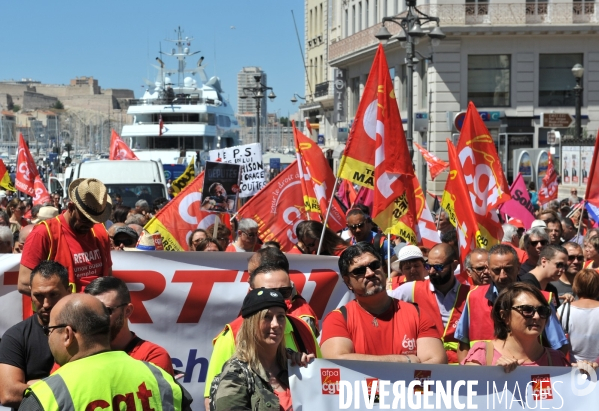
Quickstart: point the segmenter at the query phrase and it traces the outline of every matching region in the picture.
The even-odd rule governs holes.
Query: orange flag
[[[501,204],[511,199],[510,191],[493,140],[488,131],[474,104],[470,101],[465,117],[457,147],[458,156],[462,167],[473,209],[478,221],[480,230],[484,237],[490,240],[489,245],[499,243],[503,235],[503,231],[494,211]]]
[[[16,191],[15,187],[13,185],[11,180],[10,175],[3,161],[0,158],[0,187],[4,188],[6,190],[12,191]]]
[[[545,204],[553,200],[558,198],[558,177],[554,167],[552,156],[549,152],[548,155],[548,165],[547,170],[538,193],[538,199],[541,204]]]
[[[259,224],[258,232],[259,238],[264,242],[272,240],[276,241],[280,244],[283,251],[289,251],[297,241],[295,233],[295,227],[299,222],[307,220],[305,210],[297,159],[284,169],[264,187],[240,208],[237,214],[238,218],[251,218]]]
[[[318,221],[324,221],[326,214],[329,201],[333,201],[329,218],[327,224],[333,231],[337,232],[345,229],[346,225],[345,216],[339,203],[333,195],[333,189],[335,182],[335,177],[322,151],[314,141],[306,136],[297,129],[294,122],[292,122],[297,161],[303,193],[305,209],[311,216],[315,214]]]
[[[23,135],[20,133],[18,149],[17,168],[15,181],[15,185],[18,190],[32,197],[35,197],[35,189],[34,185],[35,177],[38,176],[38,172],[37,167],[28,147],[25,142]]]
[[[34,188],[35,194],[33,198],[33,205],[42,205],[51,202],[51,198],[39,175],[36,175],[34,182]]]
[[[187,251],[187,241],[189,236],[197,228],[206,228],[213,224],[218,216],[222,224],[227,225],[230,229],[230,216],[225,213],[213,213],[201,210],[202,193],[201,193],[204,180],[204,173],[202,172],[189,184],[172,200],[164,207],[148,222],[144,228],[150,233],[160,232],[161,233],[164,250],[173,251]]]
[[[109,152],[109,160],[139,160],[132,150],[131,150],[116,132],[115,130],[112,130],[111,137]]]
[[[436,227],[434,219],[426,201],[424,193],[416,176],[414,176],[413,179],[412,184],[414,188],[414,193],[416,209],[416,217],[418,222],[417,227],[417,233],[418,243],[430,249],[435,245],[441,243],[440,237]]]
[[[414,142],[414,144],[420,152],[425,160],[428,166],[430,173],[432,181],[442,172],[449,167],[448,163],[440,159],[436,156],[428,151],[418,144]]]
[[[463,264],[465,258],[470,251],[477,247],[486,247],[486,239],[482,236],[478,226],[477,220],[470,201],[462,201],[469,197],[468,188],[461,165],[456,152],[456,148],[452,144],[451,140],[447,139],[450,170],[443,195],[441,205],[446,211],[450,222],[457,228],[460,251],[460,256]]]

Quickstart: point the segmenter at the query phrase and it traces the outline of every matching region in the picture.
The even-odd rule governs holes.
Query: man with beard
[[[465,358],[471,346],[480,341],[491,341],[494,337],[494,325],[491,316],[492,307],[500,292],[513,283],[517,281],[517,274],[519,270],[518,256],[512,246],[504,244],[498,244],[490,248],[488,265],[492,283],[475,287],[469,292],[464,310],[454,333],[455,338],[460,341],[458,351],[458,358],[460,362]],[[554,311],[546,323],[543,338],[554,349],[558,349],[567,354],[570,347]]]
[[[166,371],[172,375],[174,374],[171,358],[166,350],[162,347],[151,342],[139,338],[136,334],[129,330],[129,324],[128,319],[132,315],[134,308],[131,302],[130,294],[125,282],[118,278],[114,277],[103,277],[93,280],[85,289],[85,293],[95,296],[98,299],[105,305],[110,316],[110,343],[112,350],[119,351],[124,351],[131,357],[138,360],[150,362]]]
[[[569,299],[569,297],[563,298],[569,295],[576,297],[573,292],[572,286],[573,284],[574,278],[579,271],[583,269],[584,259],[583,251],[581,246],[574,242],[568,242],[563,245],[568,254],[568,264],[566,270],[560,276],[558,280],[551,283],[556,288],[559,299]]]
[[[428,258],[425,268],[428,273],[428,278],[423,281],[416,281],[404,284],[389,294],[394,298],[411,303],[416,303],[420,309],[421,315],[429,316],[435,320],[437,329],[442,331],[442,339],[449,364],[457,364],[457,354],[458,342],[453,335],[457,324],[465,305],[470,286],[461,284],[455,277],[454,272],[459,263],[457,255],[454,248],[447,244],[442,243],[436,245],[429,251]]]
[[[367,243],[358,243],[347,248],[339,258],[339,270],[348,289],[354,293],[356,299],[332,312],[324,319],[321,340],[321,347],[324,359],[346,359],[370,361],[413,363],[447,363],[446,355],[435,320],[412,304],[392,298],[386,292],[386,274],[382,267],[381,258],[372,245]]]
[[[38,380],[48,376],[54,364],[54,360],[42,327],[48,325],[52,308],[62,298],[70,294],[68,274],[67,269],[55,261],[43,261],[31,271],[30,286],[31,299],[35,312],[32,316],[8,329],[3,336],[0,345],[0,402],[3,406],[17,408],[23,398],[23,393],[26,388]]]

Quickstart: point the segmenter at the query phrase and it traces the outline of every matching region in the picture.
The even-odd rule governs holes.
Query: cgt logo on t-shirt
[[[331,395],[339,395],[340,369],[334,369],[322,368],[321,371],[322,394]]]
[[[408,338],[407,335],[404,335],[402,343],[402,346],[405,350],[410,351],[414,351],[416,347],[416,342],[415,338]]]

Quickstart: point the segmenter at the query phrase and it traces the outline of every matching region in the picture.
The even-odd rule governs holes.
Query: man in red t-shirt
[[[134,309],[126,283],[120,279],[115,277],[102,277],[94,280],[84,289],[85,293],[92,295],[99,299],[108,309],[110,316],[110,330],[111,346],[112,350],[118,350],[125,351],[129,356],[138,360],[150,362],[160,367],[172,375],[174,374],[171,357],[163,347],[137,337],[136,334],[130,331],[128,319],[132,314]]]
[[[112,209],[110,197],[104,184],[99,180],[91,178],[74,180],[69,187],[69,202],[64,213],[55,218],[46,220],[37,225],[32,231],[23,247],[18,282],[18,292],[29,295],[29,279],[31,270],[44,260],[52,260],[58,262],[67,268],[69,275],[69,281],[79,291],[92,280],[98,277],[112,275],[112,262],[110,252],[110,241],[106,230],[103,224],[110,216]]]
[[[390,297],[386,292],[386,275],[382,267],[379,255],[372,245],[367,243],[358,243],[345,250],[339,259],[339,270],[346,285],[354,294],[356,299],[332,312],[325,318],[322,329],[321,348],[324,358],[335,359],[352,359],[356,360],[413,363],[447,363],[447,358],[434,320],[424,313],[420,313],[416,306]]]

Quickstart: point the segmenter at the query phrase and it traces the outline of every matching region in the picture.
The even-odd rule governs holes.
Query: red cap
[[[513,218],[512,217],[507,223],[516,227],[517,228],[525,228],[521,220]]]

